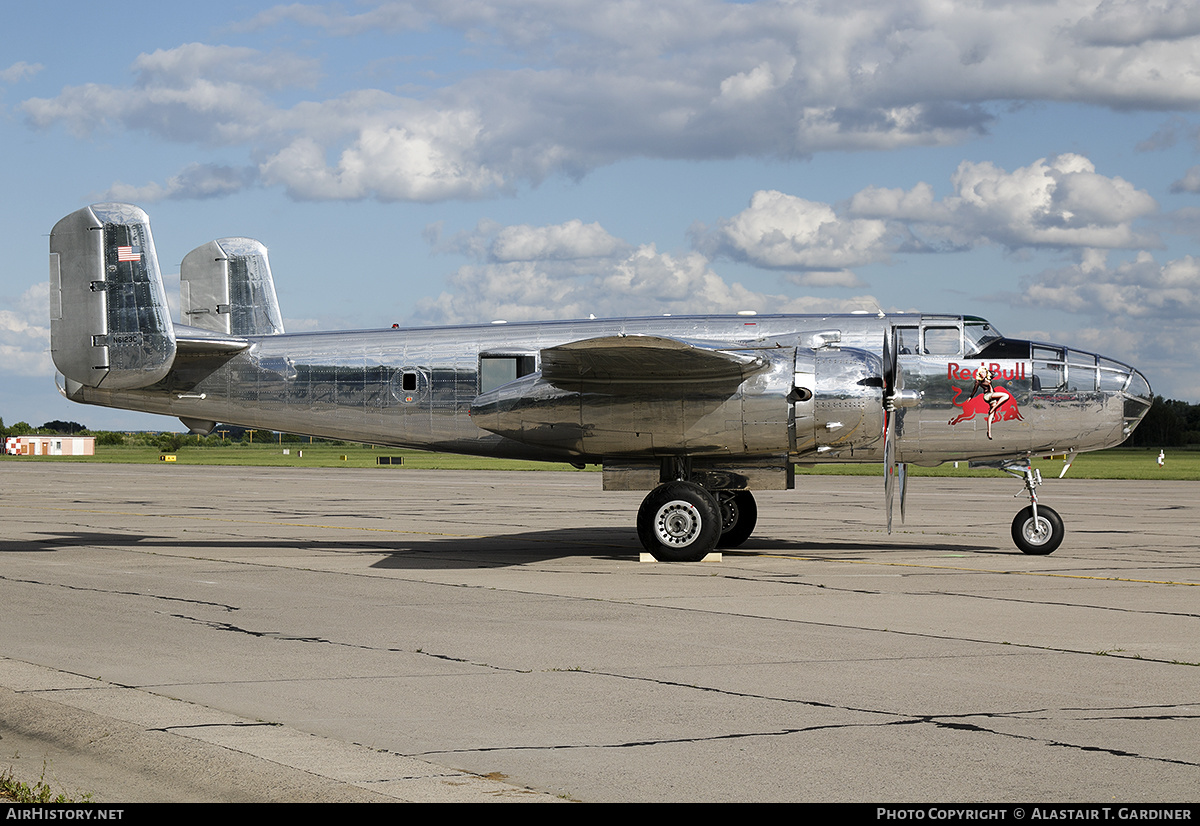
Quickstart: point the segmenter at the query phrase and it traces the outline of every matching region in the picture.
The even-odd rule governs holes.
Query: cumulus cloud
[[[922,183],[909,190],[868,187],[851,198],[847,211],[848,216],[904,222],[919,244],[965,248],[989,242],[1013,249],[1028,247],[1078,247],[1133,248],[1156,245],[1156,238],[1135,229],[1133,223],[1156,212],[1158,203],[1149,195],[1121,178],[1099,175],[1090,160],[1074,153],[1041,160],[1010,173],[990,163],[962,162],[951,179],[955,194],[939,201],[929,185]]]
[[[1099,46],[1125,46],[1152,41],[1175,41],[1200,35],[1200,7],[1190,0],[1105,0],[1098,5],[1093,13],[1080,19],[1072,30],[1084,42]]]
[[[296,53],[194,43],[138,56],[128,85],[89,84],[65,87],[56,97],[26,100],[22,108],[34,127],[62,126],[81,136],[104,128],[146,131],[169,140],[221,147],[240,146],[260,167],[260,180],[299,199],[433,200],[486,197],[553,175],[581,176],[597,166],[632,157],[703,159],[744,157],[803,158],[822,151],[871,150],[960,142],[980,135],[1011,101],[1066,101],[1111,107],[1193,111],[1200,102],[1200,75],[1192,71],[1200,16],[1186,0],[1128,0],[947,4],[924,0],[849,0],[836,4],[769,2],[743,4],[704,0],[629,0],[623,3],[448,0],[442,3],[388,2],[347,11],[337,4],[287,4],[265,10],[238,27],[261,31],[298,24],[325,38],[432,29],[499,58],[484,68],[465,72],[460,62],[425,77],[420,91],[405,95],[369,87],[325,91],[319,63]],[[1060,195],[1087,182],[1060,182]]]
[[[1173,193],[1200,193],[1200,166],[1193,166],[1187,170],[1182,178],[1172,183],[1170,190]]]
[[[1145,320],[1154,325],[1171,321],[1184,322],[1192,326],[1200,320],[1200,260],[1189,255],[1160,265],[1149,252],[1141,252],[1132,260],[1109,266],[1104,251],[1088,250],[1082,256],[1078,264],[1065,268],[1046,271],[1031,279],[1027,279],[1022,292],[1022,303],[1029,306],[1051,306],[1065,311],[1112,319]]]
[[[354,200],[371,197],[384,201],[434,201],[452,198],[473,198],[491,194],[504,187],[504,177],[478,160],[478,138],[482,125],[468,112],[434,114],[409,119],[406,126],[378,124],[364,127],[342,153],[335,168],[326,165],[324,148],[314,137],[300,137],[273,155],[261,165],[262,180],[266,185],[282,184],[293,198],[300,200]]]
[[[39,63],[31,64],[25,61],[19,61],[0,71],[0,83],[11,84],[35,75],[45,67]]]
[[[20,105],[32,125],[41,129],[60,122],[78,137],[106,128],[146,131],[172,141],[213,145],[231,145],[267,138],[277,130],[280,110],[270,101],[269,92],[297,85],[308,85],[317,75],[315,62],[286,53],[264,54],[246,47],[214,46],[194,43],[139,56],[132,65],[137,79],[126,88],[92,83],[64,88],[56,98],[31,98]]]
[[[736,283],[730,284],[713,270],[706,256],[698,252],[676,254],[660,252],[654,244],[632,245],[611,235],[599,225],[574,221],[548,226],[506,226],[484,221],[474,230],[443,239],[437,229],[426,234],[436,250],[470,256],[476,262],[459,268],[447,278],[450,289],[435,297],[420,301],[415,312],[416,321],[428,323],[466,323],[500,318],[511,321],[537,319],[697,313],[726,313],[748,310],[759,312],[840,312],[878,307],[874,297],[862,296],[850,299],[821,299],[759,293]]]
[[[747,209],[710,227],[699,225],[692,230],[694,247],[712,258],[725,257],[769,269],[792,271],[788,279],[803,286],[861,287],[853,268],[888,260],[897,253],[957,251],[984,245],[999,245],[1011,250],[1027,248],[1110,248],[1135,249],[1156,244],[1156,237],[1135,227],[1136,222],[1157,212],[1156,200],[1123,179],[1098,174],[1090,161],[1080,155],[1068,154],[1036,161],[1011,173],[989,163],[962,162],[950,180],[954,194],[939,199],[931,185],[922,181],[909,190],[869,187],[853,195],[841,208],[772,190],[755,192]]]
[[[171,177],[163,184],[154,182],[141,186],[128,185],[121,182],[115,183],[97,200],[142,203],[166,200],[205,199],[220,197],[239,191],[257,180],[257,169],[253,167],[239,169],[228,166],[195,163],[188,166],[177,175]]]
[[[442,238],[442,224],[427,226],[424,236],[436,252],[457,254],[488,263],[501,263],[523,261],[573,261],[611,257],[630,249],[627,243],[611,235],[597,222],[584,224],[579,218],[555,225],[538,226],[526,225],[503,225],[489,219],[483,219],[473,230],[456,233],[448,238]]]
[[[1074,265],[1045,271],[1024,280],[1020,293],[1009,300],[1017,307],[1050,308],[1078,316],[1084,325],[1075,331],[1023,331],[1017,334],[1040,340],[1060,341],[1125,360],[1142,370],[1156,390],[1181,398],[1200,398],[1200,375],[1194,370],[1180,370],[1179,365],[1200,363],[1200,340],[1195,333],[1200,320],[1200,260],[1190,255],[1160,263],[1148,252],[1139,252],[1133,259],[1110,263],[1107,250],[1084,250]]]
[[[862,286],[846,268],[884,260],[888,257],[890,247],[886,222],[875,219],[848,219],[839,217],[830,205],[810,201],[773,190],[755,192],[747,209],[730,219],[721,220],[713,231],[695,231],[697,246],[712,254],[749,262],[762,268],[821,272],[821,278],[800,283],[849,286]]]
[[[54,369],[49,352],[48,300],[49,288],[48,281],[32,285],[15,301],[6,305],[11,308],[0,309],[0,371],[17,375],[38,376],[53,375]]]

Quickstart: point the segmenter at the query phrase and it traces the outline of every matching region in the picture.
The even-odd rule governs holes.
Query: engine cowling
[[[794,381],[794,437],[791,454],[802,459],[807,457],[860,459],[882,454],[883,404],[882,359],[878,354],[855,348],[797,350]]]

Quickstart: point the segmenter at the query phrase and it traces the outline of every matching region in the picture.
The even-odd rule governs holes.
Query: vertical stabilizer
[[[251,238],[223,238],[198,247],[185,256],[181,265],[181,310],[184,323],[216,332],[237,335],[273,335],[283,333],[284,329],[265,245]]]
[[[107,203],[86,206],[57,222],[50,235],[50,273],[51,355],[59,371],[67,378],[86,386],[122,389],[146,387],[166,377],[175,358],[176,344],[148,219],[143,209],[127,204]]]

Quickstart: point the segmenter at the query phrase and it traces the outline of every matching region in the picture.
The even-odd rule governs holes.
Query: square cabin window
[[[484,355],[480,356],[479,374],[479,392],[483,394],[535,371],[535,360],[533,356],[521,355],[513,356],[505,355],[501,356]]]

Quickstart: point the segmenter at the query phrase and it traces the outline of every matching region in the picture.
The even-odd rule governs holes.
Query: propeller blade
[[[893,326],[884,336],[883,347],[883,379],[885,396],[893,395],[900,389],[897,385],[898,378],[898,347],[896,330]]]
[[[897,466],[897,485],[899,490],[900,504],[900,514],[902,524],[905,520],[907,484],[907,463],[899,463]]]
[[[893,506],[895,493],[897,468],[894,455],[894,442],[889,428],[885,436],[884,453],[885,475],[885,503],[888,534],[892,534],[893,514]]]
[[[885,503],[888,533],[891,534],[893,522],[893,506],[895,495],[897,471],[895,456],[895,432],[896,414],[893,403],[895,396],[899,389],[897,385],[901,380],[898,368],[898,358],[897,335],[895,327],[891,327],[884,336],[882,373],[883,385],[883,427],[885,478]],[[901,481],[902,502],[901,507],[903,520],[903,481]],[[904,466],[900,465],[902,476]]]

